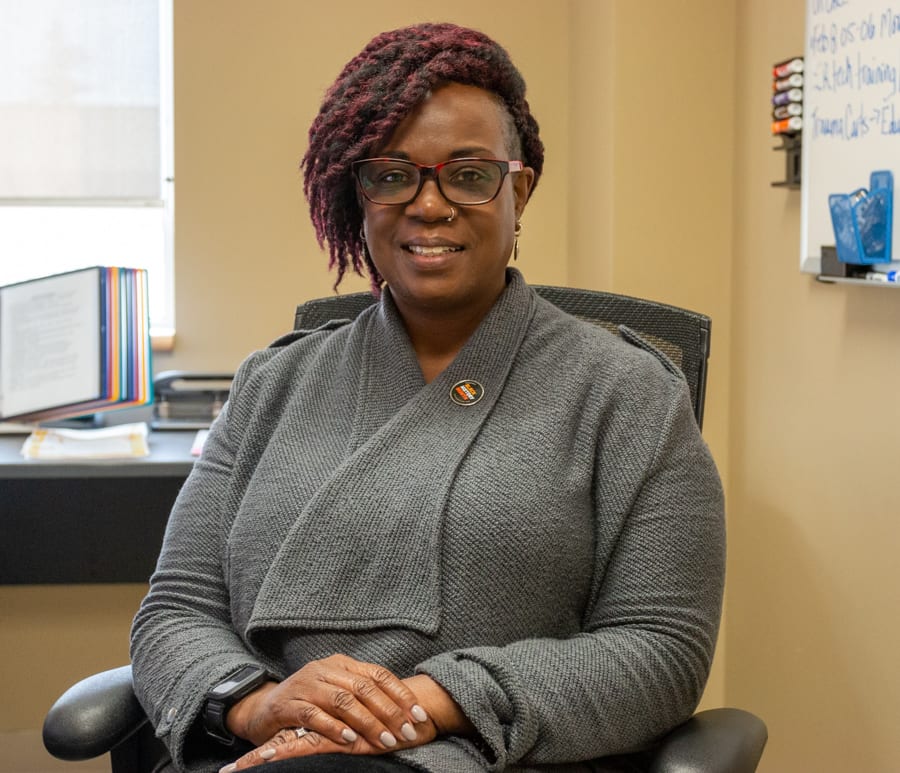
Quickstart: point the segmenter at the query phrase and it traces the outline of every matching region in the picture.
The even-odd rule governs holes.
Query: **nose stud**
[[[453,206],[451,206],[450,209],[450,216],[444,219],[448,222],[451,222],[456,218],[457,214],[457,212]]]

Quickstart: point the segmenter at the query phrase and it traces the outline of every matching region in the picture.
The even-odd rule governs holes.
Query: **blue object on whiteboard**
[[[869,189],[859,189],[849,194],[831,194],[828,199],[836,242],[837,257],[841,262],[862,265],[891,262],[892,217],[893,201],[893,175],[890,170],[871,172]]]

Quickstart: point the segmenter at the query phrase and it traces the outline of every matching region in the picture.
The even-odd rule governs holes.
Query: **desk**
[[[195,431],[152,432],[148,439],[151,455],[145,459],[67,463],[52,461],[26,460],[18,454],[25,436],[0,436],[0,584],[146,583],[154,568],[171,506],[194,462],[189,452]]]

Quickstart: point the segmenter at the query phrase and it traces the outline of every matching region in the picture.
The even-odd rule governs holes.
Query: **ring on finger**
[[[307,728],[298,727],[294,728],[291,728],[297,739],[302,738],[307,735],[312,731]]]

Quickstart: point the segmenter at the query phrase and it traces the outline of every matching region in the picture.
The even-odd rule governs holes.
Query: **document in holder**
[[[137,269],[94,267],[0,287],[0,420],[43,421],[98,412],[112,408],[141,405],[151,402],[149,322],[146,270]]]

